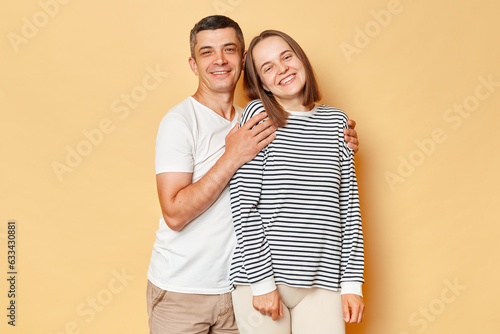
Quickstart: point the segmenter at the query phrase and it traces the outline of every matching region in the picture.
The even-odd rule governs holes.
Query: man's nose
[[[223,65],[227,63],[226,57],[225,56],[223,52],[218,52],[217,54],[216,52],[216,57],[214,63],[218,65]]]

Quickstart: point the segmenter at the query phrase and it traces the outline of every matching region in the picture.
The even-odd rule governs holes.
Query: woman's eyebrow
[[[287,49],[280,53],[280,57],[284,55],[285,53],[290,52],[293,50],[289,50]],[[272,61],[266,61],[268,62],[263,63],[260,68],[261,69],[266,65]]]

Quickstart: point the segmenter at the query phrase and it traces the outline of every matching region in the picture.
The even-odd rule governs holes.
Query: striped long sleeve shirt
[[[353,153],[344,140],[343,129],[347,127],[347,116],[339,109],[317,104],[310,112],[291,112],[286,126],[278,129],[276,139],[265,148],[251,161],[241,167],[235,174],[230,182],[231,207],[237,242],[231,265],[230,276],[232,284],[250,285],[255,296],[273,291],[278,284],[307,288],[314,287],[362,295],[361,286],[363,282],[364,259],[362,227]],[[242,124],[255,115],[264,111],[261,100],[254,100],[248,104],[243,113]]]

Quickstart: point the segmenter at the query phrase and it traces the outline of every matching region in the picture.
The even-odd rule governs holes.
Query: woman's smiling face
[[[279,36],[273,36],[264,39],[257,44],[253,50],[254,65],[261,81],[264,89],[271,92],[279,103],[286,109],[293,110],[295,105],[302,105],[303,99],[303,91],[306,81],[306,75],[304,66],[287,42]]]

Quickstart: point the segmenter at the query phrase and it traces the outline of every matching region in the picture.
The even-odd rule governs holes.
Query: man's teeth
[[[213,74],[224,74],[230,72],[228,71],[221,71],[217,72],[213,72]]]
[[[288,77],[281,82],[281,84],[284,84],[288,82],[294,78],[295,76],[296,75],[292,75]]]

